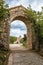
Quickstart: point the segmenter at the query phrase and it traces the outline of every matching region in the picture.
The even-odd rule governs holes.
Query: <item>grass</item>
[[[10,44],[13,44],[17,39],[17,37],[11,36],[10,37]],[[22,42],[23,46],[25,46],[26,40],[25,40],[22,38],[20,42],[21,44]]]
[[[16,37],[10,36],[10,43],[12,44],[18,39]]]

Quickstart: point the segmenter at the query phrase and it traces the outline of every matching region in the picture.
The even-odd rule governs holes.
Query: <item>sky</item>
[[[30,4],[32,9],[37,11],[41,11],[41,7],[43,6],[43,0],[5,0],[6,3],[9,4],[9,8],[14,7],[20,5],[22,5],[27,8],[27,6],[28,8]],[[16,36],[16,37],[21,35],[22,37],[24,33],[25,35],[27,31],[26,28],[23,23],[20,22],[22,21],[17,20],[16,21],[11,23],[10,34],[10,36]],[[20,23],[20,27],[19,25]]]
[[[10,36],[11,36],[20,37],[18,36],[24,37],[24,34],[27,34],[27,27],[26,26],[23,22],[19,20],[16,20],[11,23],[10,32]]]
[[[9,4],[9,7],[13,7],[19,5],[23,5],[25,7],[29,7],[30,4],[32,8],[33,9],[37,11],[40,11],[42,6],[43,6],[43,0],[5,0],[5,2]]]

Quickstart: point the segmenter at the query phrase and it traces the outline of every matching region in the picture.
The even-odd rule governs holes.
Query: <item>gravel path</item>
[[[23,45],[16,44],[12,45],[10,45],[10,50],[12,50],[12,52],[9,57],[9,60],[8,65],[43,65],[43,58],[34,52],[26,50],[27,49],[22,46]]]
[[[21,44],[9,44],[10,50],[12,51],[23,50],[28,50],[28,48],[26,48]]]
[[[37,54],[33,52],[28,51],[26,52],[17,52],[13,53],[13,64],[11,65],[43,65],[43,58]]]

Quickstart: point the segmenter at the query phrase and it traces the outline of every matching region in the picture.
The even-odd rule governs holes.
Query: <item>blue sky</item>
[[[32,8],[33,9],[37,11],[40,11],[42,6],[43,6],[43,0],[5,0],[7,4],[8,2],[9,6],[9,7],[13,7],[18,5],[22,5],[26,7],[30,6],[28,5],[30,4]]]
[[[6,3],[9,4],[10,9],[12,7],[14,7],[20,5],[22,5],[27,8],[27,6],[28,8],[30,3],[32,9],[37,11],[41,11],[41,7],[43,6],[43,0],[5,0]],[[24,36],[22,35],[27,33],[27,30],[24,24],[22,23],[20,22],[22,21],[17,20],[19,21],[15,20],[17,21],[11,23],[10,34],[12,36],[20,36],[18,35]]]
[[[27,28],[25,24],[21,21],[20,20],[16,20],[11,23],[10,32],[10,36],[14,36],[19,37],[21,34],[22,38],[24,34],[27,34]]]

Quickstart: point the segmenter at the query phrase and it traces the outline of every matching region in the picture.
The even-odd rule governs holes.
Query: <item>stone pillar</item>
[[[30,49],[32,49],[32,36],[31,25],[29,24],[27,28],[27,47]]]
[[[3,22],[3,31],[1,35],[2,35],[3,44],[6,49],[9,49],[9,41],[8,37],[9,37],[8,31],[9,31],[8,21],[7,20]]]
[[[35,33],[35,30],[32,23],[32,49],[38,51],[38,44],[39,44],[38,40],[37,33]]]
[[[0,48],[1,50],[3,46],[4,48],[3,39],[3,27],[4,23],[3,22],[5,21],[0,21]]]

